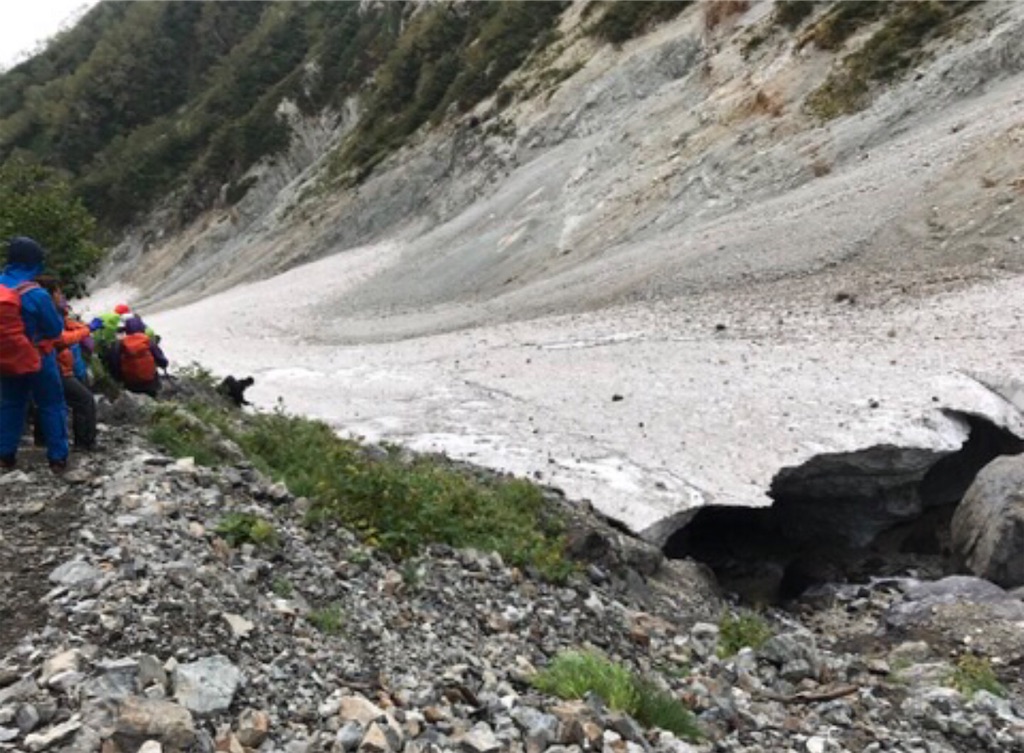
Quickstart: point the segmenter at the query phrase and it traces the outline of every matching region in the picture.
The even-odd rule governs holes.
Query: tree
[[[32,237],[47,250],[46,268],[48,272],[59,277],[67,294],[72,297],[84,294],[87,277],[96,270],[102,256],[102,250],[95,240],[96,223],[79,198],[74,197],[68,184],[53,170],[13,158],[0,165],[0,238],[4,239],[20,235]]]

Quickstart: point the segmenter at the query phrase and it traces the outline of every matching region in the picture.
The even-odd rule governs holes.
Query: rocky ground
[[[364,546],[344,529],[311,529],[302,523],[308,505],[243,462],[214,470],[165,456],[147,442],[139,422],[147,401],[103,405],[102,454],[77,457],[67,475],[54,477],[30,451],[23,454],[20,469],[0,478],[0,573],[5,593],[0,624],[0,750],[137,751],[357,751],[361,753],[601,751],[612,753],[900,751],[918,753],[1024,750],[1024,600],[973,577],[923,583],[909,577],[818,588],[788,609],[764,611],[774,636],[758,648],[719,658],[719,617],[738,609],[693,562],[663,560],[658,551],[615,531],[585,508],[549,496],[573,510],[572,548],[581,570],[564,585],[547,584],[487,553],[436,547],[413,562],[397,563]],[[688,742],[607,709],[599,698],[565,702],[537,692],[528,679],[561,651],[592,647],[650,677],[696,712],[703,738]],[[254,513],[273,522],[276,545],[230,544],[214,530],[229,512]],[[971,654],[994,668],[1005,696],[953,689],[954,666]]]

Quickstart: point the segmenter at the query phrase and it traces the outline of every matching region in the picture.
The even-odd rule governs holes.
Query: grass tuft
[[[264,518],[248,513],[230,513],[222,519],[215,529],[216,533],[222,537],[230,546],[235,547],[245,543],[249,543],[259,546],[273,547],[279,543],[278,534],[272,523]]]
[[[717,652],[720,658],[726,658],[734,655],[742,649],[747,647],[757,649],[773,636],[772,630],[769,624],[761,617],[753,613],[745,613],[737,616],[729,614],[724,615],[719,623],[719,642]]]
[[[308,621],[318,630],[323,633],[331,635],[338,635],[342,632],[344,624],[344,614],[340,606],[336,604],[332,604],[325,607],[312,611],[308,617]]]
[[[534,676],[532,683],[539,690],[564,699],[580,699],[590,693],[600,696],[608,708],[626,712],[646,727],[660,727],[686,739],[695,740],[701,736],[693,714],[675,698],[648,679],[636,676],[626,668],[596,653],[571,651],[562,653],[555,657],[546,669]]]
[[[991,664],[987,658],[966,654],[959,658],[953,671],[948,681],[949,685],[970,698],[977,692],[983,690],[1003,698],[1007,695],[1007,691],[999,681]]]
[[[198,465],[213,467],[221,464],[227,458],[218,441],[219,436],[217,431],[189,411],[171,404],[159,404],[150,415],[149,439],[166,452],[177,458],[192,457]]]

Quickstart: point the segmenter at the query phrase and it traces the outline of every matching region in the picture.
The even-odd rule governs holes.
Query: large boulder
[[[999,457],[985,466],[971,485],[955,513],[952,523],[952,544],[956,553],[973,573],[1007,588],[1024,585],[1024,455]]]

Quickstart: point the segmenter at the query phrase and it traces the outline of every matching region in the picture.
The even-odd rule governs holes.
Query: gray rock
[[[36,728],[40,723],[41,719],[38,711],[34,705],[30,704],[25,704],[20,706],[16,714],[15,720],[18,727],[22,734],[27,734]]]
[[[80,560],[73,560],[59,566],[50,573],[49,580],[56,584],[68,587],[85,586],[90,585],[103,577],[104,573],[100,570],[87,563]]]
[[[886,624],[897,629],[930,622],[936,608],[945,605],[983,605],[995,616],[1012,620],[1024,620],[1024,603],[1014,598],[998,586],[988,581],[970,576],[951,576],[932,582],[912,582],[905,590],[905,601],[893,605],[885,616]]]
[[[336,743],[345,751],[351,751],[357,749],[363,737],[363,726],[356,721],[349,721],[342,726],[337,732],[335,736]]]
[[[178,665],[173,673],[174,698],[193,713],[202,715],[211,714],[227,710],[242,679],[241,671],[222,655],[215,655],[192,663]]]
[[[788,674],[790,679],[800,679],[817,676],[821,663],[821,657],[817,649],[815,639],[810,633],[798,632],[788,632],[776,635],[767,640],[756,652],[759,658],[769,662],[780,668],[784,674]]]
[[[975,574],[1008,588],[1024,585],[1024,456],[1004,456],[996,459],[983,468],[969,488],[956,510],[951,524],[952,544],[955,551]]]
[[[533,750],[544,750],[559,738],[559,720],[554,716],[528,706],[520,706],[512,710],[512,717],[522,729],[528,749]]]
[[[465,753],[497,753],[501,748],[501,744],[491,728],[484,723],[479,723],[460,738],[458,742],[459,749]]]
[[[719,630],[718,626],[710,623],[700,622],[696,622],[691,629],[689,636],[691,649],[696,656],[702,659],[706,659],[714,654],[717,648],[719,635]]]
[[[33,733],[26,736],[24,742],[24,746],[33,753],[44,750],[67,741],[76,733],[81,726],[81,722],[75,717],[65,722],[39,733]]]

